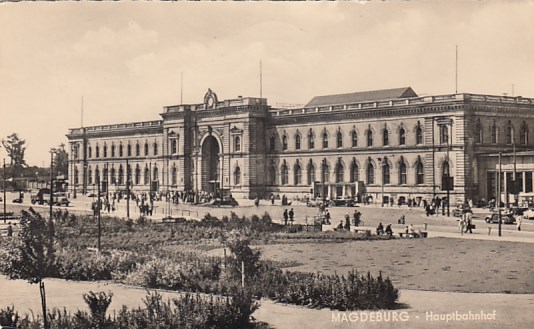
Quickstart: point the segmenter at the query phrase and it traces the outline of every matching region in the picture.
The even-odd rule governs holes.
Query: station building
[[[356,197],[378,203],[384,202],[429,199],[437,195],[444,198],[448,188],[452,202],[488,200],[496,196],[495,154],[502,153],[509,158],[512,151],[522,154],[532,149],[534,141],[528,134],[534,127],[534,98],[482,95],[465,93],[419,97],[411,87],[391,89],[313,97],[306,105],[296,108],[279,108],[270,106],[265,98],[244,97],[222,100],[209,88],[202,102],[195,104],[164,106],[159,120],[103,125],[70,129],[68,136],[71,152],[69,163],[70,190],[74,193],[87,193],[100,181],[107,182],[110,190],[125,190],[128,180],[132,191],[223,191],[239,198],[268,197],[271,193],[293,197],[316,196],[333,198]],[[519,175],[524,194],[532,188],[533,157],[521,156],[527,161]]]

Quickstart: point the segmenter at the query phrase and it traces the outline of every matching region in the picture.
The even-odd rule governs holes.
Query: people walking
[[[465,229],[465,233],[470,232],[468,233],[472,234],[472,215],[471,211],[467,210],[465,212],[465,223],[466,227]]]
[[[289,218],[288,211],[286,208],[283,213],[284,225],[287,225],[288,221],[288,216]]]
[[[517,219],[517,230],[520,231],[521,231],[521,223],[522,225],[523,216],[518,216]]]
[[[294,218],[294,211],[292,207],[291,210],[289,212],[289,218],[290,224],[293,224]]]
[[[13,228],[10,222],[9,225],[7,229],[7,235],[8,237],[12,237],[13,233]]]
[[[345,215],[345,227],[344,225],[345,230],[350,231],[350,216],[348,212]]]

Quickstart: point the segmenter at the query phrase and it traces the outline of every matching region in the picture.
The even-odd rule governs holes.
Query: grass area
[[[461,292],[534,293],[534,271],[532,267],[532,255],[534,251],[534,244],[523,243],[437,238],[428,239],[401,239],[386,241],[358,241],[333,244],[319,244],[321,243],[267,245],[260,247],[265,258],[281,261],[298,261],[301,265],[290,269],[298,271],[345,274],[354,267],[361,272],[369,271],[375,275],[380,271],[391,279],[396,288],[441,291]]]

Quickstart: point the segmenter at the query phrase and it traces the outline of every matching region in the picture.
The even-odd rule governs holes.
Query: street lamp
[[[454,187],[453,178],[450,174],[450,158],[449,154],[450,150],[450,147],[452,143],[452,128],[453,120],[450,118],[441,117],[437,119],[437,123],[440,127],[440,136],[441,138],[445,137],[447,146],[446,151],[447,171],[443,173],[442,180],[442,189],[445,189],[447,193],[447,216],[450,217],[450,192]],[[450,124],[451,130],[449,134],[448,127]],[[451,139],[451,142],[449,142],[449,135]],[[447,129],[446,134],[444,129]],[[440,141],[443,142],[443,140]],[[444,205],[441,206],[444,207]],[[444,210],[444,208],[441,209]]]
[[[50,149],[51,158],[50,171],[50,198],[49,203],[50,221],[52,220],[53,212],[53,169],[53,164],[54,156],[57,151],[55,148],[51,148],[53,149]]]

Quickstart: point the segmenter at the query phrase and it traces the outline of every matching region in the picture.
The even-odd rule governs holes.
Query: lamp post
[[[50,191],[49,210],[50,220],[52,220],[53,212],[53,190],[54,192],[53,183],[53,158],[56,151],[56,150],[57,149],[53,148],[51,149],[50,150],[51,157],[50,172]]]
[[[446,151],[447,171],[443,173],[442,182],[442,189],[445,189],[447,194],[446,201],[447,199],[447,216],[450,217],[450,191],[454,188],[454,184],[450,174],[450,157],[449,155],[450,151],[450,147],[452,143],[452,127],[453,121],[451,118],[441,117],[437,119],[437,123],[440,127],[440,136],[442,139],[440,142],[443,143],[443,139],[446,139]],[[450,134],[448,128],[450,124],[451,129]],[[447,129],[446,134],[444,129]],[[449,142],[449,135],[451,140]],[[441,206],[444,207],[444,205]]]
[[[5,157],[3,160],[3,200],[4,218],[4,223],[6,223],[7,216],[6,211],[6,172]]]
[[[127,219],[130,219],[130,211],[129,213],[130,207],[130,184],[130,171],[129,162],[127,158],[126,160],[126,188],[127,194],[126,198],[127,206]]]

